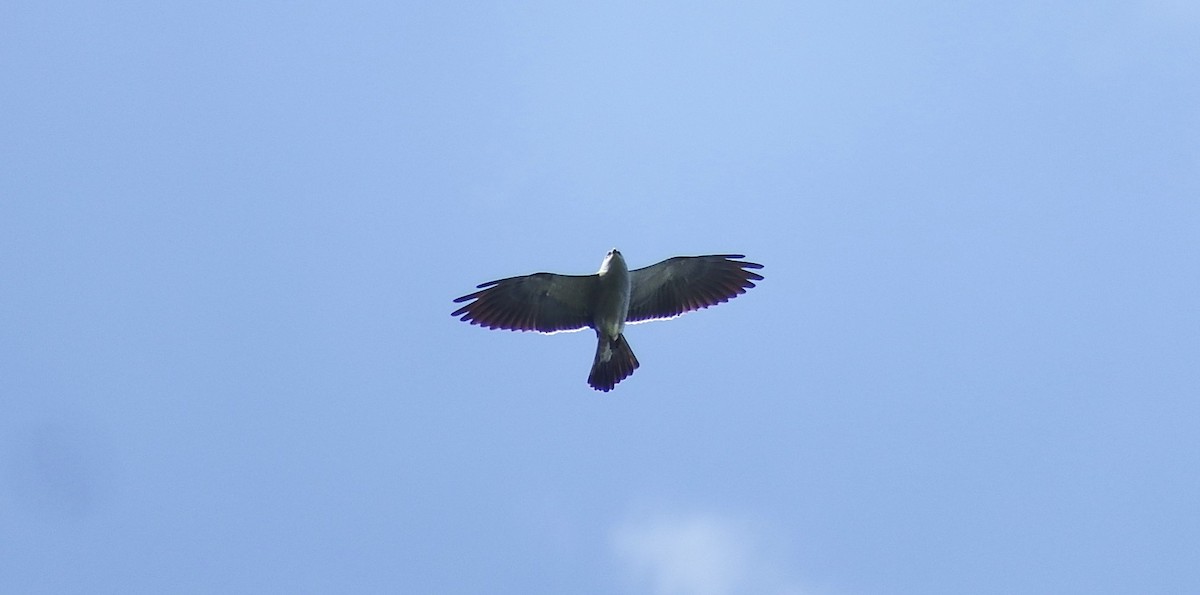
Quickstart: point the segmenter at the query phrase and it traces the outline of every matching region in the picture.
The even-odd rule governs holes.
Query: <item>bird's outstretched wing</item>
[[[454,299],[455,303],[469,302],[451,314],[463,321],[489,328],[549,333],[582,329],[591,325],[591,303],[598,284],[598,275],[579,276],[538,273],[530,275],[492,281],[478,285],[480,291]]]
[[[675,317],[684,313],[726,302],[756,285],[752,281],[763,280],[762,276],[748,269],[761,269],[763,265],[738,260],[746,257],[742,255],[710,255],[671,258],[650,266],[631,271],[631,295],[627,321],[634,322]]]

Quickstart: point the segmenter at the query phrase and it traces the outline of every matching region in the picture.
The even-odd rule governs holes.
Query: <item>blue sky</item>
[[[7,2],[0,10],[0,454],[0,591],[18,593],[296,592],[737,594],[1200,593],[1200,75],[1200,10],[1191,1],[1149,0],[1124,3],[593,3],[97,3]],[[450,318],[451,300],[489,279],[541,271],[592,273],[612,246],[637,267],[679,254],[742,253],[766,266],[758,288],[724,306],[628,331],[642,368],[608,395],[585,385],[595,340],[585,332],[550,336],[481,330]]]

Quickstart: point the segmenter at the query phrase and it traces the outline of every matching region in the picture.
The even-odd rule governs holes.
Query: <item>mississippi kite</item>
[[[640,366],[623,334],[625,324],[673,318],[684,313],[722,303],[744,293],[763,277],[749,269],[761,269],[763,265],[739,260],[744,255],[714,255],[671,258],[650,266],[630,271],[621,253],[613,248],[608,253],[596,275],[562,275],[544,272],[478,284],[479,291],[454,299],[455,303],[468,302],[451,314],[463,321],[486,328],[551,333],[592,328],[596,332],[598,344],[588,382],[593,389],[608,392]]]

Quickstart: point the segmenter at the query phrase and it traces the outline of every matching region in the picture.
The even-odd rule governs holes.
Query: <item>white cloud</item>
[[[731,520],[712,515],[693,515],[685,517],[652,517],[624,523],[613,532],[612,545],[617,556],[626,564],[634,578],[640,585],[649,585],[651,594],[660,595],[729,595],[745,593],[759,593],[771,595],[800,595],[801,591],[787,579],[771,556],[765,554],[759,539],[749,527]]]

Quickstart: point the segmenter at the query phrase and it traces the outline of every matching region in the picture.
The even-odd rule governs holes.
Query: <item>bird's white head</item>
[[[617,248],[612,248],[607,254],[602,263],[599,274],[605,274],[610,270],[610,266],[615,262],[619,262],[624,263],[623,257]]]

